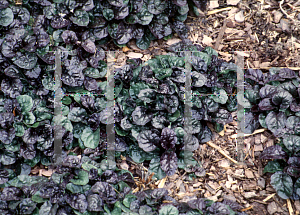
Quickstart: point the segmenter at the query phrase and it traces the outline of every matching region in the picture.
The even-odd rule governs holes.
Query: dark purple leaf
[[[146,107],[139,106],[137,107],[136,107],[134,111],[132,113],[132,117],[133,121],[135,124],[144,126],[145,125],[149,122],[150,122],[153,116],[154,115],[145,108]]]
[[[101,176],[101,181],[113,184],[115,184],[119,182],[118,179],[118,177],[116,173],[111,170],[106,170]]]
[[[14,117],[13,113],[6,112],[2,112],[1,114],[0,112],[0,125],[1,127],[6,129],[12,126],[14,121]],[[1,137],[0,135],[0,139],[1,141]]]
[[[96,47],[95,44],[92,40],[88,39],[86,40],[81,44],[85,51],[90,52],[88,53],[93,53],[93,55],[96,51]]]
[[[15,98],[22,94],[21,93],[23,88],[23,86],[20,79],[9,79],[5,78],[4,80],[3,78],[1,85],[1,90],[6,94],[10,96],[8,97]]]
[[[0,169],[0,184],[3,184],[7,182],[8,181],[9,173],[8,171],[4,169]]]
[[[160,139],[162,147],[167,150],[175,147],[175,145],[177,142],[177,137],[175,132],[173,132],[175,131],[171,129],[167,127],[163,129],[161,135],[161,141]]]
[[[229,215],[230,213],[229,209],[228,209],[227,205],[224,204],[220,202],[214,202],[211,206],[207,208],[207,211],[211,212],[212,214],[225,215]]]
[[[117,201],[116,197],[116,193],[114,189],[109,183],[105,182],[97,182],[91,187],[91,191],[94,193],[98,193],[100,197],[101,198],[109,204],[113,204]]]
[[[159,200],[159,199],[163,198],[163,197],[168,195],[168,190],[167,190],[164,188],[156,188],[158,189],[154,189],[151,194],[151,197],[155,199],[155,201]]]
[[[278,145],[274,145],[269,147],[268,147],[265,149],[264,150],[260,155],[260,159],[285,159],[287,158],[287,154],[286,153],[282,148],[282,147]]]
[[[297,78],[297,77],[294,71],[288,68],[284,68],[280,69],[280,70],[278,74],[280,78],[288,79]]]
[[[129,8],[127,4],[126,6],[120,7],[118,9],[118,7],[114,9],[114,18],[118,20],[119,20],[123,19],[129,15]]]
[[[64,159],[63,164],[63,166],[70,167],[74,167],[79,168],[81,165],[81,159],[79,157],[71,155],[69,155]]]
[[[79,212],[84,213],[86,210],[88,206],[87,199],[86,201],[86,196],[82,194],[71,194],[73,195],[69,195],[66,199],[66,202],[73,208],[77,210],[79,210]]]
[[[0,141],[4,143],[5,144],[11,144],[12,141],[15,137],[15,128],[9,128],[11,129],[6,129],[0,130]]]
[[[187,202],[190,207],[190,208],[194,209],[201,210],[201,211],[206,208],[206,203],[204,199],[203,199],[197,198],[199,199],[192,200]]]
[[[176,153],[173,151],[167,151],[163,153],[160,159],[160,162],[162,170],[169,176],[174,175],[176,170],[177,170],[178,165],[177,163],[178,159]]]
[[[36,37],[37,43],[37,47],[44,47],[48,45],[50,42],[50,38],[49,36],[46,32],[38,35],[37,34],[37,39]]]
[[[162,25],[156,22],[151,22],[149,26],[149,28],[154,36],[158,39],[161,39],[171,34],[172,33],[172,29],[170,25],[171,24],[163,25]]]
[[[20,200],[21,192],[21,190],[19,188],[15,187],[5,187],[2,191],[0,197],[1,200],[8,201]]]
[[[264,84],[264,76],[261,70],[257,69],[253,69],[249,68],[251,69],[246,70],[245,78],[248,78],[260,84]]]
[[[20,155],[26,159],[30,159],[29,160],[33,159],[36,155],[36,151],[34,147],[34,145],[30,144],[23,144],[22,146],[21,144],[20,151]]]
[[[89,77],[85,77],[84,84],[85,88],[89,91],[97,90],[98,88],[97,81],[94,79]]]
[[[260,91],[259,94],[261,98],[272,98],[273,95],[277,93],[277,88],[274,86],[270,85],[267,85],[263,86],[261,89],[260,87]]]
[[[53,17],[53,18],[51,22],[51,26],[56,29],[58,29],[66,27],[70,25],[70,21],[60,16],[57,16]]]
[[[264,98],[264,99],[260,101],[258,105],[261,111],[262,110],[271,110],[275,108],[273,102],[272,104],[271,98]]]
[[[63,38],[64,43],[69,44],[73,44],[77,42],[78,40],[78,39],[75,32],[74,31],[66,30],[61,34],[62,40]]]
[[[156,148],[159,143],[160,139],[156,131],[154,130],[142,130],[138,136],[137,135],[137,140],[140,148],[147,152],[150,152],[156,149]]]

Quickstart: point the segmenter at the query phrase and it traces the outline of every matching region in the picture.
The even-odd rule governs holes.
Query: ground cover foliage
[[[12,1],[0,0],[0,43],[1,47],[0,60],[0,80],[1,84],[0,97],[0,213],[6,214],[162,214],[243,214],[235,211],[241,207],[233,202],[214,203],[204,199],[198,199],[186,204],[179,203],[167,195],[166,189],[149,190],[133,194],[131,190],[135,186],[131,173],[123,170],[108,170],[105,162],[106,146],[106,125],[108,121],[105,99],[107,66],[105,61],[106,55],[100,44],[108,41],[109,36],[118,45],[125,44],[134,37],[139,48],[147,49],[151,40],[171,35],[171,27],[185,42],[171,46],[167,55],[156,57],[144,63],[138,59],[128,61],[126,65],[115,71],[115,104],[116,157],[125,156],[138,163],[149,161],[149,169],[158,180],[174,173],[180,167],[194,176],[205,176],[205,171],[192,156],[192,151],[196,150],[200,144],[210,140],[212,134],[205,122],[213,122],[217,131],[221,131],[226,124],[232,121],[230,112],[237,111],[237,97],[229,95],[236,93],[236,65],[220,60],[216,51],[210,48],[188,45],[184,21],[188,11],[183,12],[187,7],[197,12],[195,6],[200,8],[206,4],[202,1],[162,1],[158,0],[140,1],[136,5],[131,1],[87,1],[83,3],[56,0],[53,4],[45,0],[23,1],[23,6],[15,6]],[[299,76],[287,69],[273,69],[267,74],[249,69],[246,74],[246,88],[244,101],[246,126],[244,133],[251,133],[260,126],[267,128],[283,140],[281,144],[267,149],[262,154],[261,159],[274,159],[265,168],[265,172],[276,172],[271,179],[272,184],[282,198],[299,198],[299,118]],[[54,151],[54,87],[53,83],[55,56],[53,51],[58,49],[62,50],[62,89],[64,93],[92,93],[96,95],[82,96],[78,95],[64,96],[62,100],[63,152],[64,164],[56,168],[50,179],[39,176],[29,176],[33,167],[41,164],[50,168]],[[192,74],[192,120],[184,130],[185,54],[186,50],[193,51],[191,56]],[[188,146],[191,166],[186,166],[183,161],[184,137],[186,133],[192,134]],[[81,154],[70,151],[77,147],[81,149]],[[203,94],[215,94],[211,96],[200,96]]]

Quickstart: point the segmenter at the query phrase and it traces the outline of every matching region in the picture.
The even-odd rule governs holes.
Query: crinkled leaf
[[[175,132],[173,132],[175,131],[167,127],[162,130],[161,137],[160,141],[163,148],[167,150],[170,149],[174,148],[176,143],[177,143],[177,137]]]
[[[288,135],[283,138],[283,143],[288,150],[293,153],[297,153],[300,149],[300,136],[294,135]]]
[[[279,196],[284,199],[287,199],[291,196],[293,192],[293,181],[291,177],[287,174],[282,172],[275,172],[271,177],[271,184],[276,191]]]
[[[266,124],[269,130],[275,134],[275,136],[279,136],[286,131],[284,131],[284,130],[287,120],[285,113],[281,112],[280,111],[277,115],[275,111],[272,111],[267,115],[266,120]]]
[[[268,147],[265,149],[264,150],[260,155],[260,159],[286,159],[287,157],[287,153],[283,150],[281,146],[277,145],[273,145],[273,146]]]
[[[87,12],[83,10],[76,10],[74,13],[74,14],[70,19],[73,23],[79,26],[87,26],[89,22],[89,16]]]
[[[153,114],[147,110],[147,108],[141,106],[137,106],[139,107],[136,107],[134,111],[132,113],[132,118],[134,123],[138,125],[145,125],[149,122],[150,122],[153,116]]]
[[[140,149],[141,147],[144,151],[149,152],[155,150],[160,140],[160,139],[157,133],[153,131],[149,130],[144,130],[138,135],[137,139]]]
[[[162,170],[169,176],[170,176],[176,173],[175,172],[178,166],[177,162],[178,160],[176,153],[173,151],[165,151],[161,157],[160,161]]]
[[[0,9],[0,25],[4,26],[8,26],[12,23],[14,19],[14,15],[12,10],[9,8],[3,8],[5,9]]]
[[[17,65],[19,67],[25,69],[32,69],[36,66],[37,60],[37,56],[35,54],[26,52],[27,53],[21,54],[23,53],[18,52],[16,57],[15,57],[12,59],[13,63]]]

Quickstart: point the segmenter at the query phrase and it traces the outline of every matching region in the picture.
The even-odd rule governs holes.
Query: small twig
[[[267,202],[267,201],[272,198],[277,194],[275,193],[274,193],[270,195],[263,200],[261,201],[266,202]]]
[[[216,41],[214,48],[216,50],[218,50],[219,46],[224,34],[226,29],[227,19],[224,19],[222,28],[221,29]]]
[[[221,148],[210,141],[209,141],[207,142],[206,143],[206,144],[216,149],[223,155],[234,163],[237,164],[238,162],[227,155]]]
[[[257,202],[261,204],[265,204],[268,205],[268,203],[261,201],[253,199],[251,201]]]
[[[254,207],[252,205],[246,208],[241,209],[240,211],[243,212],[249,210],[250,210]]]
[[[291,203],[290,199],[287,199],[287,204],[289,212],[290,215],[293,215],[294,213]]]
[[[225,7],[227,8],[218,9],[210,11],[207,12],[207,15],[211,15],[221,12],[232,9],[232,7]]]
[[[251,134],[244,134],[244,137],[255,135],[255,134],[264,132],[264,131],[268,129],[265,128],[256,130]],[[229,137],[231,138],[234,139],[232,138],[237,138],[237,134],[234,134]]]
[[[293,17],[288,14],[287,13],[283,8],[282,6],[284,2],[284,0],[281,0],[279,4],[280,8],[280,9],[287,17],[288,18],[290,19],[295,23],[299,24],[299,21],[295,20]]]

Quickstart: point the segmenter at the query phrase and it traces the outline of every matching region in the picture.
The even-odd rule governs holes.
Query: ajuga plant
[[[192,119],[190,124],[184,128],[185,59],[182,52],[173,53],[163,56],[158,56],[142,64],[140,59],[132,61],[115,71],[115,100],[114,113],[116,136],[116,150],[119,154],[128,155],[136,162],[140,163],[146,160],[150,161],[150,169],[156,173],[155,177],[162,178],[165,174],[170,175],[174,174],[178,166],[184,168],[183,158],[184,142],[184,136],[187,131],[192,135],[187,148],[191,153],[198,148],[200,143],[208,142],[211,137],[211,132],[204,122],[208,121],[213,122],[219,128],[233,120],[229,112],[236,110],[236,98],[226,95],[234,93],[236,86],[235,65],[224,62],[217,58],[217,53],[211,48],[204,49],[185,45],[194,51],[191,57],[192,73],[192,89],[194,94],[192,99]],[[53,68],[48,69],[47,65],[36,62],[34,69],[25,69],[8,61],[3,61],[0,66],[3,68],[1,77],[0,114],[1,123],[0,148],[1,152],[0,161],[3,165],[9,165],[25,163],[33,167],[39,163],[46,165],[51,164],[54,151],[54,107]],[[80,61],[77,56],[70,55],[64,61],[62,79],[64,93],[75,93],[69,96],[63,95],[62,102],[63,150],[68,151],[77,146],[91,155],[94,159],[98,159],[105,149],[106,139],[106,126],[108,117],[106,107],[107,100],[105,96],[107,82],[98,77],[106,76],[106,65],[103,60],[97,69],[90,67],[79,67],[86,61]],[[184,50],[183,44],[179,43],[169,49]],[[101,92],[98,95],[94,94],[78,96],[77,92],[86,93]],[[203,169],[199,168],[192,169],[199,175],[203,175]],[[201,93],[215,94],[210,96],[201,96]],[[192,164],[198,163],[189,155]]]
[[[199,198],[185,203],[180,203],[168,195],[168,191],[163,188],[141,191],[133,193],[132,189],[136,186],[130,171],[116,169],[115,171],[106,169],[106,166],[86,156],[79,158],[74,152],[64,157],[63,165],[56,167],[55,171],[50,178],[39,176],[28,176],[28,170],[22,167],[22,174],[9,180],[2,184],[2,190],[0,196],[0,212],[1,214],[66,215],[144,215],[149,214],[156,215],[215,214],[221,215],[238,214],[243,215],[246,213],[240,213],[236,211],[242,208],[239,204],[226,200],[222,203]],[[1,175],[1,184],[5,174],[10,175],[10,172],[2,170]]]
[[[131,39],[135,39],[138,47],[142,49],[148,49],[151,40],[169,37],[176,33],[184,40],[186,40],[188,30],[184,23],[190,10],[199,15],[199,9],[205,10],[207,0],[55,0],[51,1],[45,0],[22,0],[22,5],[15,5],[15,1],[11,0],[0,0],[0,38],[4,39],[4,43],[2,46],[2,52],[4,57],[17,59],[15,61],[23,62],[24,67],[31,67],[38,58],[50,64],[54,59],[51,54],[45,54],[45,50],[49,49],[54,50],[54,47],[58,47],[68,45],[68,49],[79,49],[76,51],[81,51],[84,59],[91,60],[94,66],[96,58],[92,58],[98,44],[102,44],[112,39],[119,46],[126,45]]]
[[[117,199],[115,190],[106,183],[116,184],[115,180],[132,182],[132,178],[128,179],[119,172],[110,171],[106,172],[104,161],[106,146],[106,132],[107,116],[105,92],[107,83],[105,78],[107,69],[104,52],[99,52],[100,59],[97,68],[88,67],[86,61],[76,54],[71,52],[63,55],[62,92],[67,93],[98,93],[82,96],[76,94],[68,96],[64,94],[62,100],[63,154],[65,158],[63,167],[52,174],[50,182],[44,177],[29,176],[33,167],[42,165],[51,167],[54,150],[54,109],[53,66],[40,59],[23,64],[30,57],[17,62],[5,57],[1,63],[0,128],[0,181],[3,192],[1,199],[1,210],[8,214],[13,210],[21,214],[38,213],[42,214],[57,210],[59,214],[83,214],[87,207],[91,207],[86,214],[90,214],[101,207],[108,215],[113,210],[127,212]],[[226,96],[236,91],[236,65],[217,59],[217,53],[212,49],[179,43],[171,47],[167,55],[156,57],[144,63],[139,60],[128,60],[127,64],[115,71],[115,100],[114,113],[116,137],[116,156],[128,156],[136,162],[150,161],[149,169],[159,179],[165,176],[174,174],[178,167],[183,168],[188,172],[200,176],[205,175],[205,171],[192,157],[192,151],[211,138],[211,132],[204,121],[210,121],[221,127],[232,120],[230,112],[236,110],[236,99]],[[192,74],[192,89],[195,94],[192,99],[192,117],[191,124],[184,128],[184,109],[185,57],[182,51],[193,51],[191,56]],[[206,204],[205,200],[200,206],[192,210],[207,211],[207,214],[228,214],[228,208],[222,204]],[[192,135],[187,146],[191,152],[190,159],[191,166],[186,166],[183,160],[183,136],[188,132]],[[177,209],[167,205],[161,208],[157,205],[155,210],[164,215],[170,210],[177,214]],[[137,203],[142,207],[141,211],[149,212],[149,208],[143,205],[152,203],[146,199],[143,203]],[[201,93],[210,93],[215,95],[201,97]],[[80,150],[78,155],[70,151]],[[105,201],[111,206],[105,206]],[[108,196],[101,196],[104,192]],[[56,174],[67,174],[62,176]]]
[[[261,159],[271,159],[263,171],[266,172],[274,173],[271,177],[271,184],[281,198],[286,199],[290,198],[298,201],[300,194],[300,142],[300,84],[300,79],[298,74],[289,69],[271,68],[268,73],[263,73],[259,70],[248,69],[245,74],[246,82],[245,98],[239,99],[246,109],[245,118],[246,124],[245,133],[251,133],[260,126],[266,128],[272,132],[275,137],[279,138],[279,143],[265,149],[260,156]],[[241,116],[242,112],[237,115]]]

